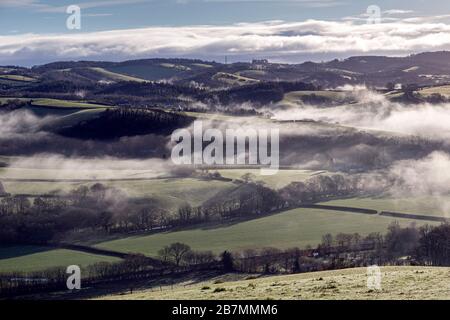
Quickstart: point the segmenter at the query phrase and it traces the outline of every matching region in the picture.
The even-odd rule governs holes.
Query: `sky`
[[[359,0],[355,1],[345,0],[100,0],[75,2],[71,0],[0,0],[0,65],[11,64],[28,66],[62,60],[111,60],[116,61],[152,57],[182,57],[221,61],[227,56],[229,61],[246,61],[256,58],[266,58],[276,62],[302,62],[308,60],[319,61],[358,55],[403,55],[424,51],[450,50],[450,0]],[[66,12],[69,5],[77,5],[80,9],[80,28],[67,28],[67,20],[74,16]]]

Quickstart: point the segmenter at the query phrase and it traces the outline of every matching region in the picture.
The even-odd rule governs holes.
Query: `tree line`
[[[0,240],[5,243],[46,243],[74,237],[84,234],[105,234],[138,232],[167,229],[209,222],[217,222],[261,216],[295,207],[340,197],[359,195],[364,189],[361,180],[354,177],[346,177],[342,175],[315,176],[303,182],[294,182],[279,190],[274,190],[260,182],[255,182],[250,175],[244,175],[238,182],[238,187],[220,193],[200,206],[193,207],[187,203],[180,206],[176,212],[167,210],[160,202],[152,198],[140,199],[129,198],[122,190],[97,183],[91,186],[81,186],[69,192],[57,194],[47,197],[13,196],[4,194],[0,200]],[[207,175],[213,180],[221,175]]]

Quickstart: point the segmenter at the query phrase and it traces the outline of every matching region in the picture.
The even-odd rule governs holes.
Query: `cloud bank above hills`
[[[151,27],[145,28],[84,33],[48,34],[26,34],[6,36],[0,36],[0,65],[11,64],[30,65],[59,60],[111,60],[115,61],[148,57],[191,57],[222,61],[225,55],[229,56],[229,61],[246,60],[259,57],[263,57],[282,62],[301,62],[307,60],[322,60],[359,54],[368,55],[405,55],[416,52],[427,51],[450,50],[450,25],[444,22],[444,17],[411,17],[375,24],[368,24],[346,19],[335,21],[308,20],[300,22],[273,21],[257,23],[242,23],[226,26]]]

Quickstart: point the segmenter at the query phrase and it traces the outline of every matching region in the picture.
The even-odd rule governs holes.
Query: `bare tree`
[[[164,262],[170,259],[174,261],[177,266],[179,266],[184,257],[188,254],[191,250],[190,246],[186,245],[187,244],[177,242],[165,247],[159,251],[159,255],[163,258]]]

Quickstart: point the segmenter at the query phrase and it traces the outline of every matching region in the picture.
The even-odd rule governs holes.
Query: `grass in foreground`
[[[407,226],[414,222],[418,225],[426,224],[424,221],[405,219],[396,219],[388,217],[324,210],[299,208],[260,218],[228,225],[206,225],[191,229],[181,231],[167,232],[143,236],[136,236],[100,243],[96,246],[103,248],[126,252],[138,252],[155,256],[162,247],[175,242],[182,242],[188,244],[195,250],[213,250],[216,254],[228,249],[233,251],[252,248],[274,247],[279,248],[302,247],[309,245],[315,245],[321,242],[322,235],[329,233],[335,235],[340,232],[347,233],[359,233],[363,235],[373,232],[386,233],[388,225],[397,220],[403,226]]]
[[[117,262],[121,260],[113,257],[91,254],[77,251],[61,249],[54,249],[50,250],[46,247],[32,246],[2,246],[0,249],[0,272],[11,272],[15,271],[26,272],[38,271],[55,267],[66,267],[70,265],[76,265],[83,267],[100,262]]]
[[[383,299],[450,299],[450,289],[448,283],[448,279],[450,275],[450,268],[426,267],[381,267],[382,276],[381,291],[368,290],[367,285],[367,274],[366,268],[360,268],[318,272],[281,276],[262,277],[249,280],[242,280],[233,275],[222,276],[206,281],[196,283],[193,279],[173,285],[138,291],[131,294],[117,294],[100,297],[100,299],[120,300],[125,299],[133,300],[150,299],[235,299],[239,300],[252,299],[320,299],[324,300],[341,299],[358,299],[362,300]]]

